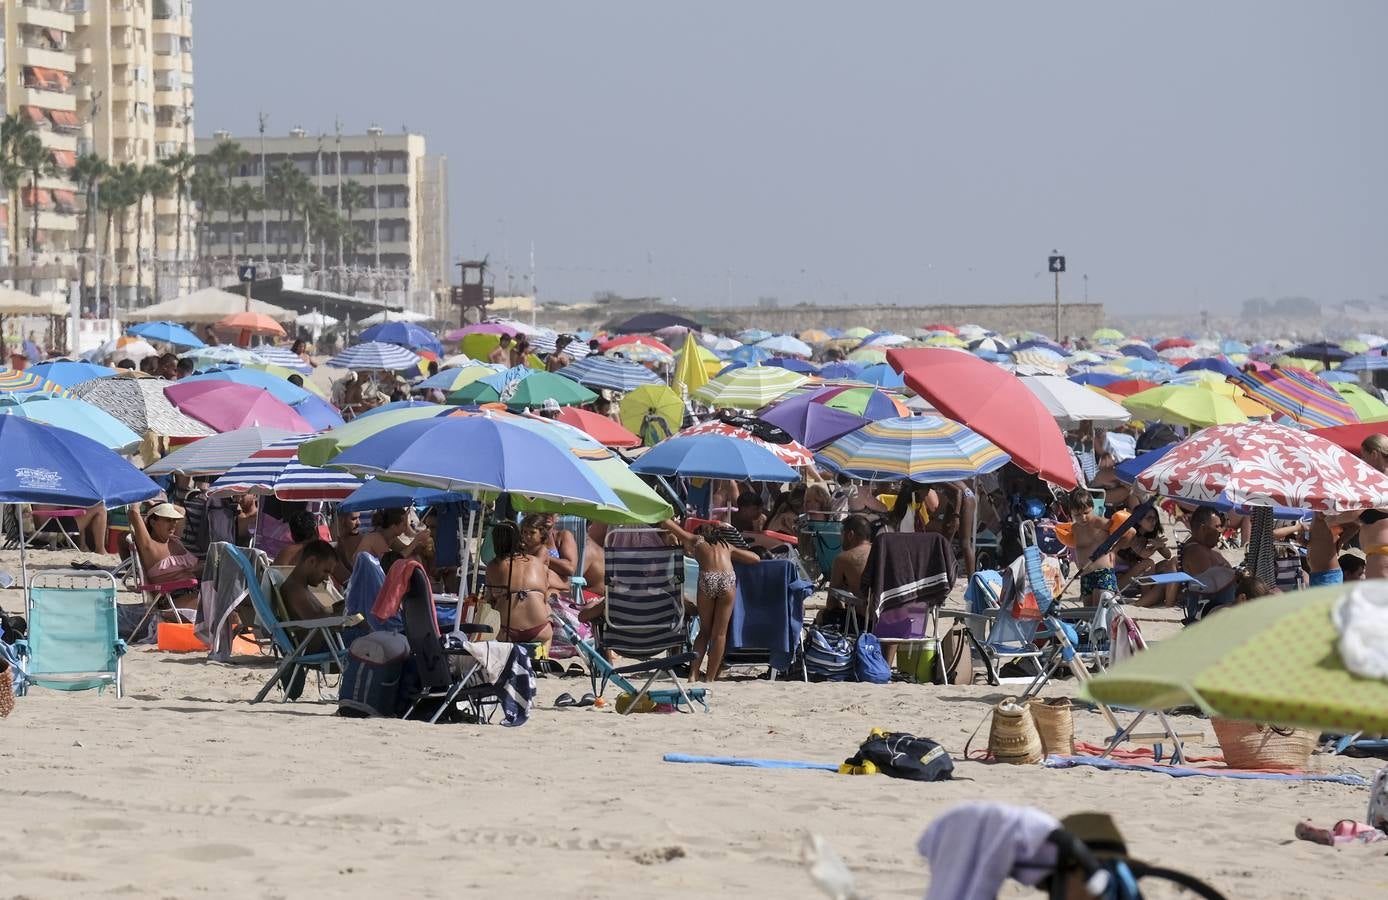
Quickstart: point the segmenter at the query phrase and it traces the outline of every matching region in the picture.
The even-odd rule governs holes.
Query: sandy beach
[[[610,708],[555,710],[551,701],[562,691],[586,690],[586,679],[541,679],[534,715],[521,729],[336,718],[334,704],[312,702],[247,704],[269,673],[270,661],[246,658],[228,666],[139,647],[126,656],[126,697],[34,689],[0,725],[0,771],[13,839],[0,878],[0,896],[35,898],[118,895],[231,897],[484,896],[524,889],[561,897],[817,896],[801,858],[806,834],[822,834],[855,870],[863,897],[920,897],[930,876],[914,842],[934,815],[958,803],[981,798],[1036,805],[1058,816],[1089,808],[1114,812],[1135,856],[1184,868],[1234,897],[1376,897],[1388,890],[1388,862],[1381,844],[1334,849],[1292,839],[1301,817],[1325,824],[1364,813],[1367,789],[1336,784],[1169,778],[1163,775],[1005,766],[963,760],[963,743],[1004,689],[976,686],[817,684],[744,680],[715,685],[711,714],[617,716]],[[840,762],[876,727],[909,731],[941,741],[957,762],[954,782],[923,784],[886,778],[665,763],[670,752]],[[1317,756],[1312,763],[1322,771],[1374,772],[1377,761]],[[1096,741],[1105,734],[1102,717],[1086,710],[1076,714],[1077,738]],[[1174,616],[1158,611],[1141,615],[1149,637],[1174,632]],[[1208,723],[1182,716],[1181,729],[1203,729],[1207,738],[1191,752],[1215,750]],[[70,561],[72,554],[38,552],[38,566]],[[19,608],[19,592],[0,595],[6,609]],[[1073,685],[1053,683],[1047,695],[1069,695]],[[1037,896],[1013,885],[1003,896]]]

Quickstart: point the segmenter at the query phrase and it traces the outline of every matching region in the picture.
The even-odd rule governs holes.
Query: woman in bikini
[[[554,638],[547,595],[551,590],[562,591],[567,587],[560,578],[551,572],[544,547],[546,531],[539,516],[527,516],[518,528],[514,522],[500,522],[493,528],[492,539],[495,556],[486,569],[487,597],[501,615],[501,639],[519,643],[540,642],[548,644]]]
[[[1359,541],[1366,558],[1365,569],[1365,579],[1388,578],[1388,509],[1367,509],[1357,514],[1359,529]],[[1380,472],[1388,472],[1388,437],[1383,434],[1372,434],[1364,440],[1361,446],[1361,456],[1366,464]],[[1342,524],[1337,520],[1334,524]]]
[[[754,564],[761,560],[754,552],[732,547],[726,535],[716,524],[704,524],[695,533],[687,532],[672,519],[661,525],[683,544],[686,553],[696,558],[699,566],[697,597],[700,628],[694,647],[696,657],[690,669],[690,681],[715,681],[720,673],[726,647],[727,635],[735,600],[736,576],[732,566],[733,561]],[[700,671],[706,656],[708,663],[706,677],[701,678]]]
[[[151,508],[146,517],[142,517],[137,503],[129,508],[130,527],[136,551],[147,585],[161,586],[196,578],[200,574],[201,566],[195,555],[187,551],[175,533],[182,529],[185,514],[182,509],[166,501]],[[198,595],[195,586],[181,589],[172,595],[174,605],[180,609],[195,610],[197,605]]]

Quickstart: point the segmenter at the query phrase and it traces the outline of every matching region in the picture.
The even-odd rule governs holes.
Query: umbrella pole
[[[459,522],[460,562],[460,578],[459,592],[460,598],[459,613],[455,618],[453,632],[456,636],[461,632],[462,618],[462,601],[466,601],[471,585],[471,576],[472,556],[469,542],[471,538],[475,516],[475,511],[470,503],[466,527],[460,517]]]
[[[1252,513],[1252,529],[1244,565],[1248,569],[1266,585],[1272,587],[1276,582],[1276,564],[1273,534],[1274,519],[1272,508],[1265,506],[1256,506]]]
[[[24,527],[22,505],[16,503],[13,508],[15,512],[19,539],[19,546],[21,570],[21,583],[26,622],[30,619],[30,599],[27,572],[27,556],[26,552],[27,538]]]

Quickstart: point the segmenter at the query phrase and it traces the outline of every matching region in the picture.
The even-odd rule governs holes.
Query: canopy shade
[[[125,315],[128,320],[138,322],[167,321],[186,323],[216,323],[229,316],[246,311],[267,316],[278,322],[291,323],[297,318],[294,311],[213,287],[209,287],[157,304],[131,310]]]

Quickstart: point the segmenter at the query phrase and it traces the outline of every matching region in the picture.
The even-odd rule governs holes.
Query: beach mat
[[[1136,747],[1132,748],[1118,747],[1108,753],[1108,758],[1130,761],[1160,761],[1150,747]],[[1093,744],[1077,740],[1074,745],[1077,756],[1103,756],[1107,747],[1103,745]],[[1208,756],[1196,756],[1185,754],[1185,760],[1192,763],[1211,762],[1220,763],[1224,762],[1224,757],[1219,754]],[[1163,758],[1169,758],[1169,754]]]
[[[1268,771],[1222,768],[1181,766],[1078,755],[1073,756],[1051,755],[1046,758],[1043,765],[1049,768],[1069,768],[1085,766],[1106,770],[1133,771],[1163,774],[1172,777],[1210,777],[1246,780],[1302,781],[1327,782],[1367,787],[1368,781],[1358,774],[1328,774]]]
[[[677,763],[692,763],[742,767],[751,767],[777,769],[796,769],[823,770],[838,773],[839,764],[803,761],[729,757],[704,756],[670,753],[663,756],[663,761]]]

